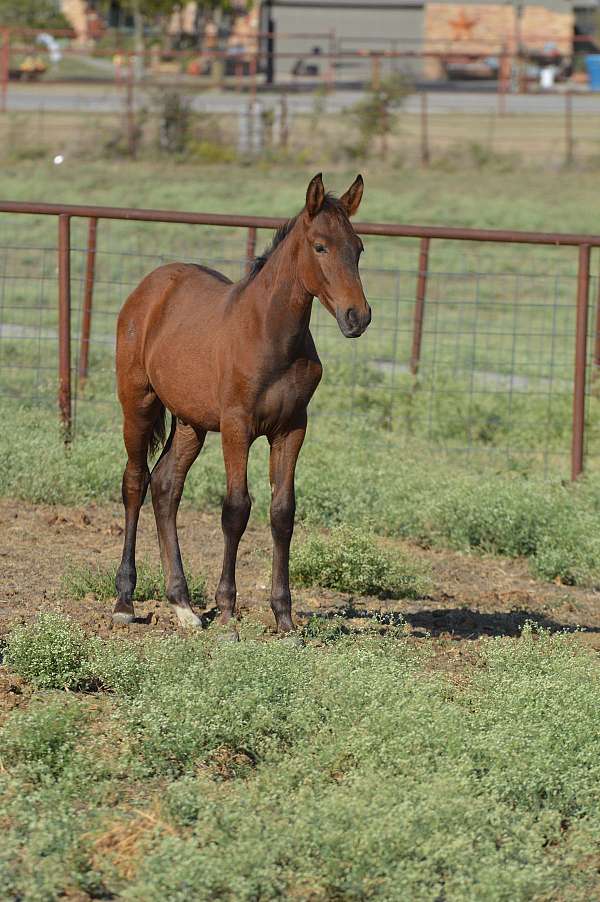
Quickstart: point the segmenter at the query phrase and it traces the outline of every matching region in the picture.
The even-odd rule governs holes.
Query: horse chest
[[[319,361],[305,358],[299,358],[289,368],[273,377],[263,394],[259,408],[259,419],[269,426],[285,423],[293,419],[296,413],[307,406],[321,378],[322,369]]]

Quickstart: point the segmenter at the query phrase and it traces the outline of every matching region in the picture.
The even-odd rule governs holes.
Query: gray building
[[[373,70],[373,62],[366,55],[364,59],[327,59],[327,53],[389,51],[407,53],[420,51],[425,43],[425,0],[263,0],[261,7],[260,29],[262,33],[273,31],[275,35],[272,45],[277,55],[273,72],[274,80],[312,81],[333,78],[338,82],[364,82]],[[575,12],[576,34],[594,34],[597,0],[579,0],[574,4],[566,0],[523,0],[521,6],[539,5],[556,12]],[[382,60],[380,65],[385,73],[393,69],[407,72],[417,79],[422,73],[422,62],[408,57],[398,61]],[[457,8],[488,5],[480,0],[448,0],[447,5]],[[513,0],[506,5],[518,8],[519,0]],[[268,41],[264,39],[262,49],[267,50]],[[493,5],[502,5],[498,0]]]

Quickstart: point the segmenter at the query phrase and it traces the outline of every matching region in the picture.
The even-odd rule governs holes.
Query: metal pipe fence
[[[500,35],[465,42],[426,38],[391,38],[364,35],[359,38],[337,37],[334,32],[295,33],[258,33],[244,38],[244,43],[219,42],[215,45],[184,49],[150,47],[140,52],[127,48],[89,47],[61,42],[60,55],[71,63],[66,71],[55,65],[50,67],[51,78],[44,80],[58,82],[81,80],[125,82],[135,67],[155,77],[188,77],[197,84],[226,85],[246,83],[252,89],[263,84],[296,85],[319,82],[325,87],[348,84],[375,85],[387,73],[401,70],[424,82],[452,81],[452,67],[464,69],[463,78],[473,77],[472,65],[484,65],[483,81],[496,82],[498,93],[525,92],[530,89],[532,79],[527,76],[528,56],[546,58],[547,63],[570,64],[577,53],[585,53],[586,36],[553,36],[529,35],[530,49],[516,49]],[[0,58],[0,86],[14,78],[33,79],[36,72],[18,68],[19,61],[33,53],[44,65],[50,53],[49,48],[36,42],[34,33],[27,38],[0,26],[0,39],[3,52]],[[543,46],[552,42],[557,44],[555,54],[544,52]]]
[[[373,324],[359,342],[344,342],[333,320],[315,303],[313,330],[327,373],[312,407],[323,423],[344,421],[357,427],[366,424],[387,438],[412,439],[427,448],[493,455],[505,462],[524,459],[531,466],[552,470],[569,460],[573,480],[594,457],[600,436],[594,375],[600,367],[599,280],[592,275],[591,258],[600,241],[596,235],[416,226],[380,223],[356,223],[356,230],[366,238],[367,254],[361,272],[374,313]],[[58,406],[65,437],[69,441],[81,430],[103,428],[118,421],[113,362],[115,319],[124,298],[153,266],[177,258],[212,265],[238,280],[256,251],[257,231],[281,226],[280,218],[0,201],[0,391],[6,403]],[[58,231],[45,231],[45,244],[30,227],[42,219],[44,227],[57,219]],[[173,231],[174,253],[166,252],[167,230]]]

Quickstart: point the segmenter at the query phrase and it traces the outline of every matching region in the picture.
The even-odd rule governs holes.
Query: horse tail
[[[168,452],[172,444],[176,428],[177,421],[175,416],[171,413],[171,426],[168,438],[166,436],[166,407],[161,403],[159,412],[154,422],[149,447],[150,456],[154,456],[162,446],[162,451],[154,466],[155,467]]]

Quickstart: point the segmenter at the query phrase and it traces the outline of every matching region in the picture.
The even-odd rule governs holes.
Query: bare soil
[[[297,590],[294,594],[294,611],[299,624],[315,613],[325,616],[342,613],[351,628],[359,628],[374,617],[402,615],[413,638],[434,638],[443,656],[464,656],[472,642],[486,636],[518,635],[527,619],[552,630],[583,628],[580,640],[600,650],[600,592],[537,581],[531,577],[526,562],[420,548],[406,543],[389,542],[390,547],[403,548],[429,565],[434,585],[429,597],[421,600],[387,602],[372,598],[355,597],[323,589]],[[79,601],[67,598],[62,583],[64,572],[71,564],[107,567],[119,561],[122,543],[122,513],[119,505],[75,507],[35,505],[8,499],[0,501],[0,637],[15,624],[30,621],[39,611],[58,610],[66,612],[91,633],[107,637],[112,633],[111,602],[100,602],[91,595]],[[239,609],[241,617],[252,615],[273,626],[268,600],[270,532],[266,525],[254,522],[249,527],[240,547],[238,570]],[[191,570],[206,574],[210,599],[214,594],[220,570],[222,543],[219,514],[182,509],[178,522],[183,555]],[[179,628],[165,599],[155,599],[137,605],[138,623],[117,628],[133,638],[171,633]],[[141,514],[137,559],[159,562],[152,510],[146,506]],[[0,694],[4,705],[18,704],[23,688],[15,678],[0,677]]]

